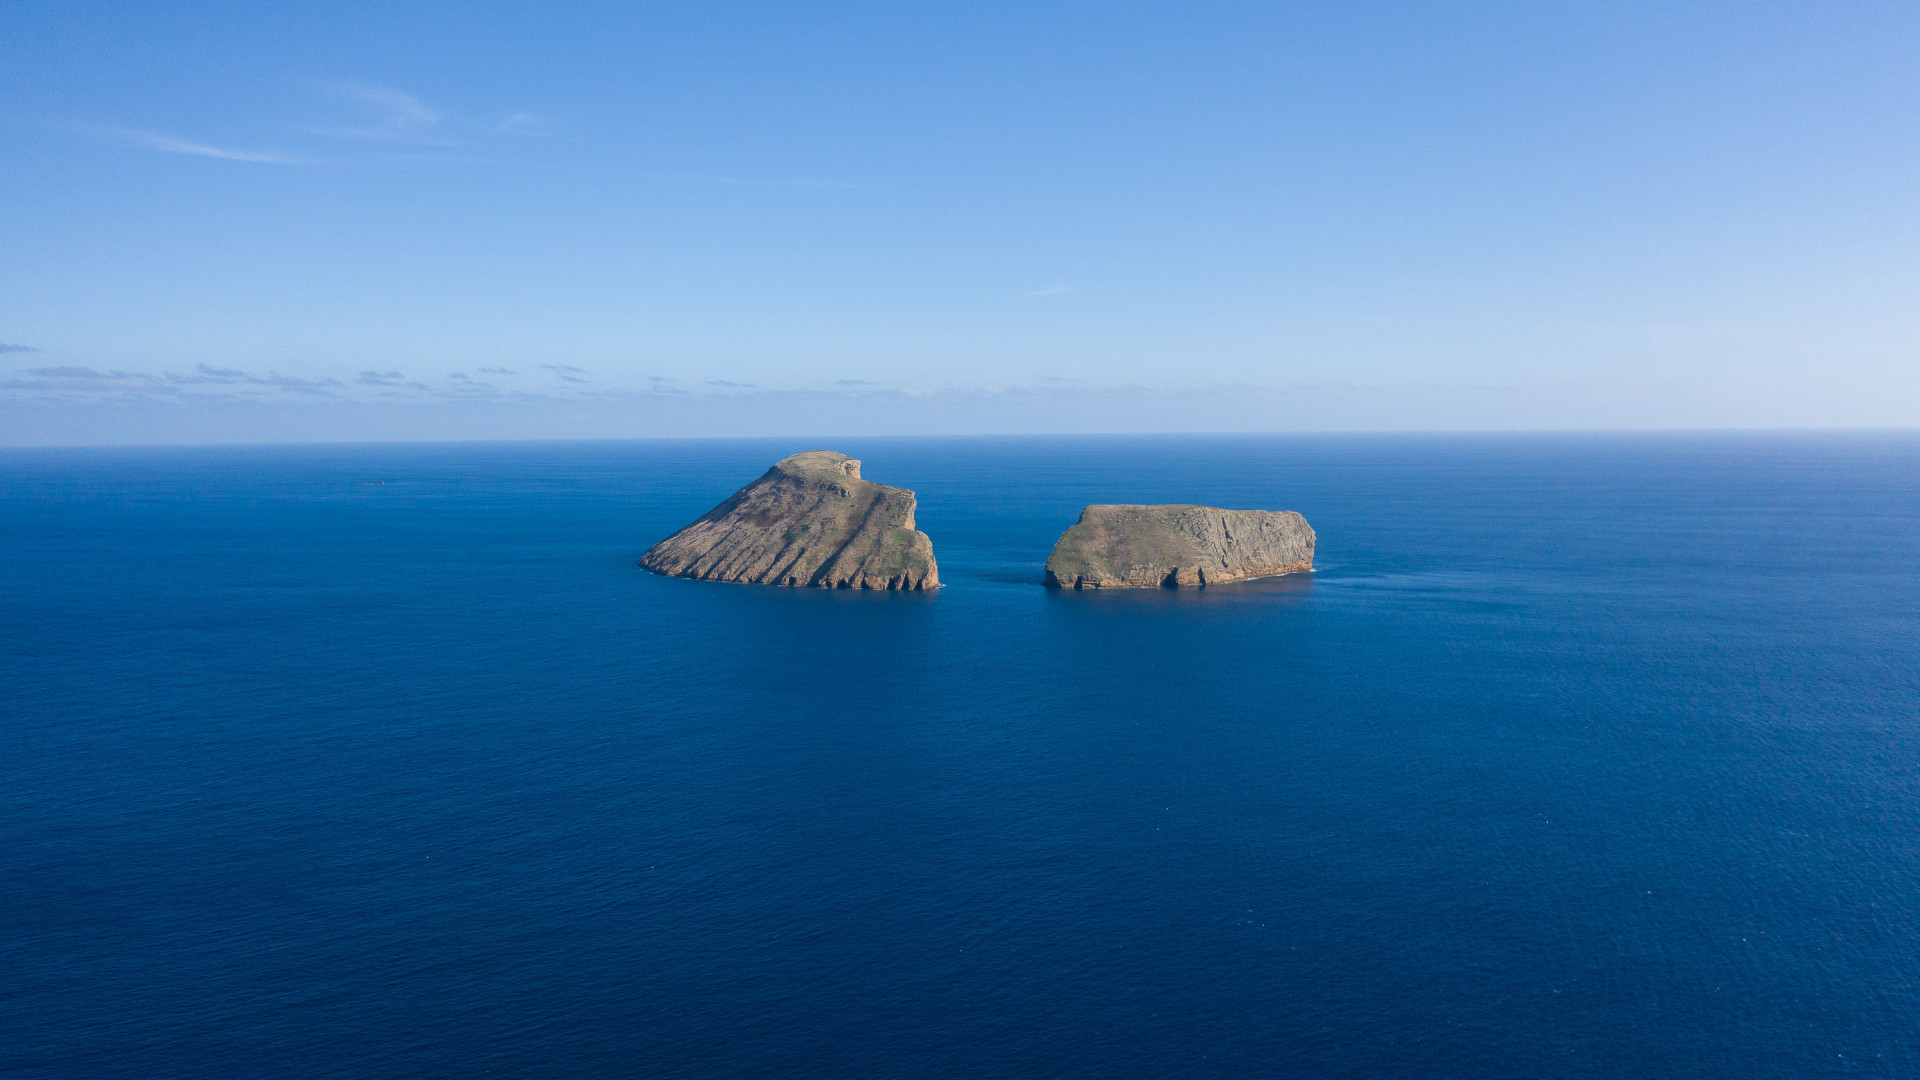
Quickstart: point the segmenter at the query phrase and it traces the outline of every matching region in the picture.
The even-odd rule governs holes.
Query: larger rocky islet
[[[788,456],[700,518],[647,550],[639,565],[656,573],[704,580],[828,588],[932,590],[941,584],[930,538],[915,528],[915,493],[861,479],[859,461],[836,451],[811,451]]]
[[[1139,588],[1173,586],[1198,586],[1312,570],[1316,535],[1303,516],[1291,511],[1234,510],[1187,504],[1159,505],[1090,505],[1060,538],[1046,562],[1046,585],[1065,588]]]

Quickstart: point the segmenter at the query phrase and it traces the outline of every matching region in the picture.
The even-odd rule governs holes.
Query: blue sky
[[[637,5],[54,5],[18,2],[0,12],[0,442],[53,442],[962,432],[1920,425],[1920,6],[1903,4]]]

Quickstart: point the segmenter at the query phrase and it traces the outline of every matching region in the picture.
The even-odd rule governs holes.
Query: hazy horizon
[[[733,443],[790,442],[792,453],[804,449],[842,450],[855,443],[912,443],[917,441],[1074,440],[1167,440],[1298,439],[1305,443],[1316,440],[1489,440],[1537,437],[1550,443],[1558,440],[1613,439],[1624,445],[1638,440],[1801,439],[1822,436],[1851,440],[1920,439],[1920,430],[1910,426],[1692,427],[1375,428],[1167,430],[938,431],[805,429],[745,431],[692,430],[634,435],[555,430],[549,433],[475,435],[459,424],[438,428],[406,420],[370,425],[365,413],[357,414],[354,438],[326,438],[326,428],[240,427],[182,434],[186,429],[171,425],[154,432],[126,431],[113,438],[0,442],[0,453],[75,450],[180,450],[261,447],[495,446],[505,444],[543,445],[641,443]]]

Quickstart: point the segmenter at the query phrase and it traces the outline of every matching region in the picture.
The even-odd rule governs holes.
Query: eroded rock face
[[[1224,509],[1194,505],[1089,505],[1056,544],[1046,564],[1046,584],[1057,587],[1086,588],[1197,586],[1311,570],[1316,535],[1300,513]]]
[[[705,515],[648,550],[639,565],[656,573],[707,580],[832,588],[926,590],[940,587],[930,537],[915,529],[915,495],[910,491],[860,479],[860,462],[838,452],[812,451],[786,457]]]

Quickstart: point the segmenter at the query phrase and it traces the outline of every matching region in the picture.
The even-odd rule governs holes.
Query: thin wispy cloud
[[[29,370],[28,374],[45,378],[81,380],[113,380],[133,377],[126,372],[120,371],[101,372],[90,367],[78,366],[49,366]]]
[[[354,382],[359,385],[374,387],[403,388],[420,390],[427,389],[425,384],[407,379],[401,372],[392,370],[384,372],[372,370],[362,370]]]
[[[513,375],[517,373],[512,370],[502,367],[482,367],[475,369],[483,374],[500,375]]]
[[[554,121],[553,117],[531,111],[515,111],[502,114],[495,129],[499,134],[532,137],[545,137],[551,134]]]
[[[412,94],[392,88],[348,82],[335,82],[329,85],[335,94],[387,115],[387,125],[395,127],[414,127],[436,124],[444,117],[441,111],[425,103]]]
[[[332,138],[368,141],[408,142],[447,146],[453,142],[435,133],[445,117],[443,112],[412,94],[393,88],[348,81],[333,81],[322,84],[322,89],[335,98],[358,107],[364,115],[360,122],[341,125],[309,126],[306,131]]]
[[[17,353],[38,353],[40,350],[34,347],[22,344],[0,344],[0,354]]]
[[[472,377],[463,372],[456,371],[448,374],[447,392],[457,395],[487,395],[495,392],[492,384]]]
[[[121,140],[150,149],[164,152],[254,164],[296,165],[311,164],[309,160],[279,153],[231,148],[196,142],[156,132],[130,129],[113,129],[112,134]]]
[[[761,188],[786,188],[875,192],[888,190],[883,186],[857,183],[831,179],[800,177],[746,177],[711,175],[691,175],[686,178],[732,187]]]
[[[254,381],[262,385],[270,386],[288,392],[314,396],[333,396],[331,391],[344,385],[334,378],[305,379],[271,373]]]
[[[344,384],[333,378],[307,379],[271,373],[259,375],[242,370],[222,367],[202,363],[195,366],[194,374],[184,375],[168,372],[163,375],[168,383],[181,386],[253,386],[270,388],[303,395],[332,397],[334,390],[344,388]]]
[[[91,400],[122,397],[131,394],[165,395],[171,391],[165,380],[143,373],[115,369],[102,371],[88,366],[70,365],[55,365],[29,369],[20,377],[0,380],[0,389],[8,392],[7,396],[21,395],[44,400]]]
[[[459,118],[405,90],[341,79],[318,84],[318,89],[350,110],[338,123],[307,124],[297,128],[308,135],[337,140],[390,144],[389,156],[405,158],[408,148],[433,160],[446,160],[446,149],[511,138],[544,138],[551,134],[555,117],[521,109],[496,116]],[[160,152],[242,163],[292,166],[342,164],[328,159],[280,151],[205,142],[143,128],[82,126],[79,131]]]
[[[195,374],[188,376],[172,376],[173,381],[187,383],[203,383],[226,384],[246,381],[249,377],[248,373],[238,369],[226,368],[202,363],[195,366]]]

